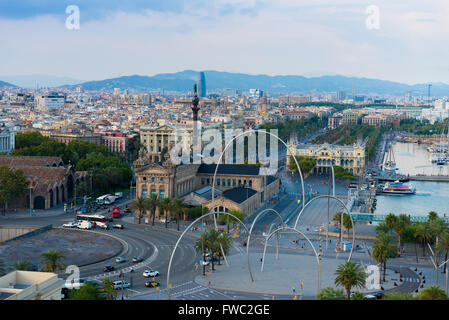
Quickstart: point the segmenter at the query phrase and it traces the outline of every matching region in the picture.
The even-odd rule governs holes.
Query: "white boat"
[[[391,194],[415,194],[416,191],[413,185],[405,183],[398,181],[396,181],[392,183],[387,182],[383,187],[381,187],[380,193]]]

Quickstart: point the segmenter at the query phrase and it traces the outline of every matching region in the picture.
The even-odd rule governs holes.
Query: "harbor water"
[[[435,211],[441,216],[449,217],[449,182],[419,181],[409,181],[416,189],[416,194],[412,195],[376,195],[377,205],[374,213],[379,215],[391,213],[398,214],[407,214],[419,216],[425,216],[431,211]],[[449,175],[449,165],[440,166],[431,163],[431,155],[427,150],[427,145],[422,145],[411,143],[404,143],[398,142],[393,145],[393,149],[397,167],[399,168],[398,173],[409,175],[417,175],[421,174],[428,175]]]

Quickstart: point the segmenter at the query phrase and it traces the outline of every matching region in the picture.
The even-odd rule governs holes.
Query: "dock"
[[[413,181],[436,181],[445,182],[449,182],[449,176],[445,175],[418,175],[416,176],[410,176],[409,179]]]

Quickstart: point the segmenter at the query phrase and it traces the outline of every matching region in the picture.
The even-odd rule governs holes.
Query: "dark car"
[[[132,261],[136,263],[144,261],[143,260],[143,258],[138,256],[134,257],[133,257]]]
[[[131,209],[127,207],[124,209],[124,213],[131,213]]]
[[[109,272],[114,271],[114,267],[109,265],[108,265],[104,267],[103,272]]]
[[[159,282],[153,281],[149,281],[145,283],[145,286],[148,287],[158,287],[160,285]]]

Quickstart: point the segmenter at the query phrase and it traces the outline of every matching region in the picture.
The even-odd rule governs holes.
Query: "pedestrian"
[[[295,294],[295,289],[296,288],[292,287],[293,294]]]

